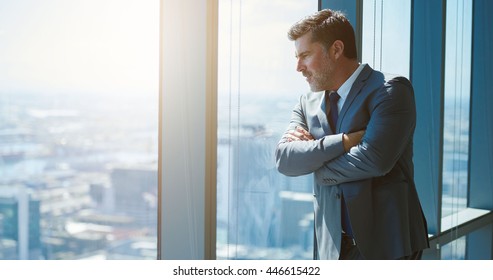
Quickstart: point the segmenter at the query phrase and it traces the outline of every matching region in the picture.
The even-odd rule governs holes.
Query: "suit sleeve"
[[[406,148],[412,140],[416,121],[416,116],[414,94],[411,85],[407,79],[400,78],[397,80],[391,80],[377,92],[377,94],[368,101],[369,107],[371,111],[371,116],[364,136],[361,143],[350,150],[350,151],[335,159],[327,162],[315,172],[315,177],[319,185],[334,185],[346,182],[361,180],[385,175],[394,167]]]
[[[309,174],[320,168],[326,162],[344,154],[344,149],[342,141],[342,132],[341,134],[329,135],[310,141],[297,141],[289,142],[283,137],[278,144],[276,151],[276,163],[278,171],[283,174],[289,176],[299,176]],[[292,116],[287,131],[293,130],[298,126],[302,126],[305,130],[310,131],[306,120],[306,111],[305,104],[307,95],[303,95],[298,103],[293,110]]]

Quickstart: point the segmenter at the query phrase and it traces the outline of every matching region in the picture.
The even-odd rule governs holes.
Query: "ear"
[[[344,47],[344,43],[340,40],[335,40],[331,48],[331,52],[333,55],[335,59],[339,59],[342,55],[343,57]]]

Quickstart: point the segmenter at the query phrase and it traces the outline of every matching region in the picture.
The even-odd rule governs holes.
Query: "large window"
[[[387,73],[409,77],[410,65],[410,58],[411,24],[410,20],[411,16],[411,0],[390,1],[378,0],[363,1],[362,46],[362,56],[361,61],[368,64],[375,69]]]
[[[0,259],[155,259],[157,255],[157,180],[159,12],[159,1],[64,0],[24,1],[0,1]]]
[[[460,224],[460,211],[467,208],[469,147],[469,116],[471,84],[472,16],[472,1],[447,0],[446,9],[445,73],[444,80],[443,150],[442,209],[442,231],[445,225],[450,225],[453,234],[457,229],[453,229]],[[444,246],[441,253],[442,259],[464,259],[466,250],[466,237],[464,236]]]
[[[472,1],[447,0],[446,12],[445,72],[444,93],[444,129],[443,178],[442,217],[448,217],[448,219],[457,219],[457,215],[451,215],[467,207],[468,177],[469,139],[469,119],[471,76],[472,22]]]
[[[274,153],[276,145],[289,122],[291,112],[299,96],[309,90],[301,75],[296,72],[295,44],[287,39],[287,31],[292,24],[317,10],[318,1],[234,1],[220,0],[219,5],[219,56],[218,111],[217,216],[217,259],[312,259],[313,229],[312,178],[308,176],[296,178],[288,178],[278,173],[275,167]]]

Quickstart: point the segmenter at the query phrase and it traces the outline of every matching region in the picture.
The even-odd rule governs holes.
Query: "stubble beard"
[[[332,64],[327,60],[329,60],[328,56],[323,58],[326,59],[321,68],[321,71],[315,72],[309,72],[308,75],[310,76],[311,82],[309,82],[309,85],[312,92],[316,92],[326,90],[330,90],[332,85],[332,78],[334,70],[333,69],[333,64]]]
[[[315,73],[310,73],[310,76],[311,82],[309,82],[309,85],[312,92],[316,92],[325,90],[329,90],[331,85],[331,76],[332,70],[330,66],[325,66],[327,67],[324,67],[323,71]]]

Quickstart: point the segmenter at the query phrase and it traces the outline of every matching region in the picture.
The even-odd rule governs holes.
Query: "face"
[[[334,85],[333,76],[335,68],[334,59],[331,58],[330,49],[326,50],[321,43],[311,41],[311,31],[295,40],[297,63],[297,71],[302,73],[309,85],[312,92],[327,90],[333,90]]]

